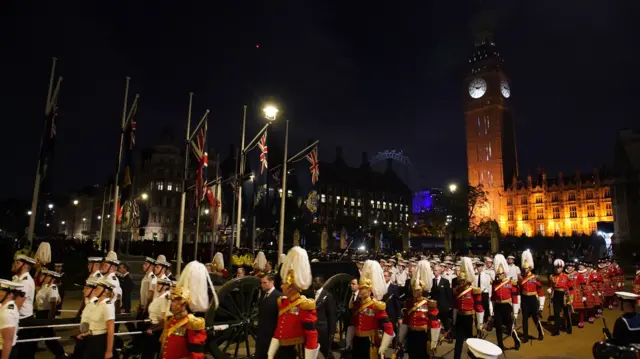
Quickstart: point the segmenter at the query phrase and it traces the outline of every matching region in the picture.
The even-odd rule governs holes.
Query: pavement
[[[501,358],[518,359],[522,358],[579,359],[592,358],[592,345],[603,338],[602,330],[604,326],[602,317],[593,324],[585,323],[583,330],[573,326],[573,334],[569,335],[563,332],[558,337],[552,337],[549,332],[545,330],[545,337],[543,341],[531,340],[527,343],[522,345],[519,351],[511,349],[514,344],[511,338],[505,338],[504,342],[507,349],[505,353]],[[75,343],[70,337],[76,333],[76,330],[58,330],[55,335],[63,337],[62,343],[67,353],[72,353]],[[437,358],[453,359],[454,344],[444,342],[437,350]],[[80,307],[81,299],[77,293],[72,292],[65,298],[64,309],[74,310]],[[604,317],[610,330],[613,330],[613,325],[615,321],[621,314],[619,307],[612,310],[605,309]],[[54,359],[54,356],[40,343],[40,349],[36,355],[36,359]],[[530,335],[537,338],[537,331],[531,320],[529,327]],[[520,314],[517,322],[518,332],[522,335],[522,315]],[[487,340],[496,343],[495,330],[488,334]],[[547,305],[545,303],[543,327],[549,314]],[[72,317],[75,313],[64,312],[63,317]],[[335,357],[340,358],[339,354],[335,352]],[[122,325],[122,331],[126,330]],[[138,303],[134,303],[135,308]]]

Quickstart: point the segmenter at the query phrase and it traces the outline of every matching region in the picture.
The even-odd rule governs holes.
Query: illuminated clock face
[[[485,93],[487,88],[487,84],[485,80],[481,78],[475,78],[470,82],[469,87],[469,93],[471,97],[476,99],[482,97]]]
[[[510,86],[510,85],[507,80],[503,79],[500,84],[501,92],[501,93],[505,98],[509,98],[511,93]]]

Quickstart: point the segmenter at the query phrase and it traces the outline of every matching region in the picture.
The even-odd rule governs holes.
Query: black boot
[[[520,348],[521,344],[521,342],[516,333],[515,330],[513,330],[511,335],[513,339],[515,344],[514,348],[517,352]]]

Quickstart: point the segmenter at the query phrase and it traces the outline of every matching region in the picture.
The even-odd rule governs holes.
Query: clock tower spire
[[[514,122],[510,104],[511,92],[511,85],[503,67],[503,59],[493,39],[492,32],[480,31],[476,34],[473,52],[468,61],[468,69],[464,84],[464,95],[468,172],[469,184],[476,187],[481,185],[486,193],[488,201],[482,208],[478,208],[475,214],[476,221],[491,219],[499,221],[504,214],[501,210],[501,202],[504,189],[518,173]]]

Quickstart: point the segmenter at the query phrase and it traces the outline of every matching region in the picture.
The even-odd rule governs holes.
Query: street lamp
[[[48,223],[46,223],[46,227],[49,227],[51,225]]]
[[[48,204],[48,207],[50,210],[53,209],[54,205],[52,204]]]
[[[65,225],[65,221],[61,221],[61,225]]]
[[[76,206],[78,205],[79,201],[76,199],[77,200],[73,200],[73,205]]]
[[[148,198],[148,194],[146,193],[142,193],[141,196],[142,200],[147,200]]]
[[[378,224],[378,220],[377,219],[373,221],[374,224]]]
[[[97,217],[98,221],[99,220],[102,218],[99,214]]]
[[[451,193],[455,193],[457,190],[457,184],[453,183],[449,184],[448,188]]]
[[[30,209],[28,212],[27,210],[27,215],[30,216],[32,215],[32,211]]]
[[[206,215],[209,215],[210,211],[209,209],[205,209],[204,212]]]
[[[252,172],[249,177],[252,182],[254,181],[255,177],[255,176]]]
[[[264,114],[265,114],[265,118],[271,121],[274,121],[276,118],[277,114],[279,111],[275,106],[271,105],[267,105],[263,110]]]
[[[85,222],[86,222],[86,218],[82,218],[82,221]]]

